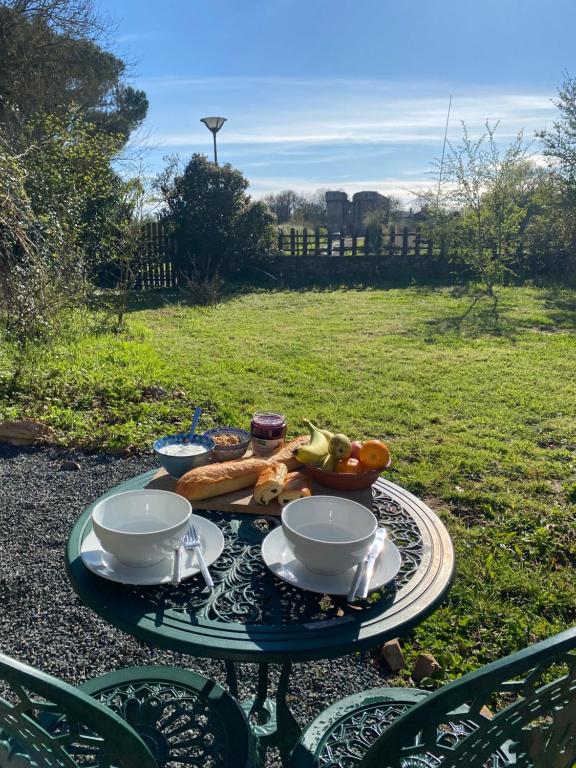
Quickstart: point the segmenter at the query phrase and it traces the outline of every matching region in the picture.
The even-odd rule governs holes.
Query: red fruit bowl
[[[364,489],[373,485],[379,477],[382,470],[390,468],[391,462],[390,460],[387,465],[381,470],[368,470],[359,474],[331,472],[325,471],[313,465],[309,464],[305,465],[304,469],[307,475],[321,485],[343,491]]]

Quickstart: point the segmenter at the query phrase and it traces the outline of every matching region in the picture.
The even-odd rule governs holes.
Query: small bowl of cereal
[[[251,440],[251,436],[249,432],[243,429],[231,427],[217,427],[203,432],[203,436],[212,440],[214,444],[211,455],[212,460],[219,462],[241,458],[246,452],[249,446]]]

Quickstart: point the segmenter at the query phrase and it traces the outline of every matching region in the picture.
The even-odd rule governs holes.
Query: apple
[[[359,458],[359,454],[363,444],[361,441],[353,441],[351,444],[351,457],[357,459]]]
[[[350,458],[343,459],[338,462],[336,466],[336,471],[340,473],[353,474],[361,474],[366,470],[359,460],[349,457]]]

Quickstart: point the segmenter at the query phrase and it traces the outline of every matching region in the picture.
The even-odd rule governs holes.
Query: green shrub
[[[155,182],[167,207],[162,218],[173,234],[177,251],[174,261],[177,270],[196,284],[213,281],[219,277],[230,278],[245,277],[248,269],[266,260],[275,248],[274,218],[263,203],[253,202],[246,192],[249,183],[240,172],[229,165],[219,166],[211,162],[203,155],[195,154],[181,174],[175,158]]]

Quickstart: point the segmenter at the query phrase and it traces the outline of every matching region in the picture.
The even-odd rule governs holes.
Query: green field
[[[433,652],[451,677],[572,624],[576,616],[575,558],[576,292],[519,288],[501,289],[497,314],[485,298],[473,306],[471,296],[446,289],[264,292],[235,296],[212,308],[189,307],[169,297],[155,297],[155,306],[132,311],[125,336],[111,335],[101,317],[90,315],[68,329],[54,348],[32,348],[16,370],[10,348],[0,348],[0,417],[38,416],[59,430],[65,442],[92,449],[147,448],[152,438],[187,426],[195,403],[205,407],[204,429],[215,423],[247,425],[254,409],[280,409],[288,415],[290,433],[302,433],[302,417],[355,438],[382,437],[390,444],[394,465],[389,477],[428,501],[446,522],[457,549],[458,574],[447,604],[416,630],[406,646],[410,655],[421,649]]]

